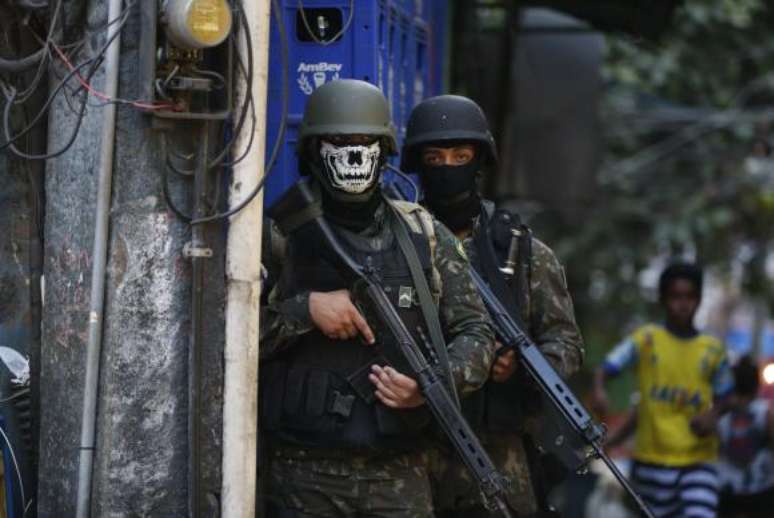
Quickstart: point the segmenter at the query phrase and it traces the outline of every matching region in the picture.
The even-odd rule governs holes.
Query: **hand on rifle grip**
[[[383,368],[377,365],[373,365],[369,378],[376,387],[375,395],[383,404],[391,408],[400,409],[414,408],[423,405],[424,401],[417,382],[413,379],[400,373],[391,367],[387,366]]]
[[[501,352],[503,345],[498,340],[495,343],[497,352],[492,368],[490,376],[493,381],[499,383],[504,382],[511,377],[516,370],[518,365],[515,350],[511,349]]]
[[[352,302],[348,289],[329,292],[311,292],[309,296],[309,314],[316,327],[329,338],[345,340],[353,338],[359,334],[363,336],[367,343],[372,344],[375,340],[374,334],[365,319]]]

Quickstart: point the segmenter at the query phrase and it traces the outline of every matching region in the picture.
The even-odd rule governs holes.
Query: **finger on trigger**
[[[366,321],[362,316],[359,311],[356,310],[353,315],[353,321],[355,325],[367,342],[367,343],[372,344],[375,342],[375,337],[371,329],[368,325]]]
[[[345,329],[348,336],[348,338],[354,338],[356,337],[358,333],[356,327],[352,324],[350,323],[345,325]]]

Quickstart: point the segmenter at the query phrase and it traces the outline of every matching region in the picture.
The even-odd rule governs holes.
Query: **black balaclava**
[[[333,223],[357,232],[364,230],[374,221],[374,216],[382,201],[379,186],[380,173],[384,163],[382,143],[378,141],[371,144],[358,144],[336,145],[322,139],[319,144],[318,159],[313,167],[317,179],[322,186],[322,205],[324,214]]]
[[[425,195],[425,201],[431,211],[453,232],[457,232],[470,226],[473,218],[480,214],[480,199],[476,183],[481,168],[478,156],[468,163],[460,166],[443,165],[439,166],[422,165],[421,180]]]

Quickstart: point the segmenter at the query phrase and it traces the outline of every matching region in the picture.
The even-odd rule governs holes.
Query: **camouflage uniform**
[[[432,516],[432,508],[426,446],[420,441],[402,452],[330,450],[273,444],[269,446],[272,452],[268,482],[268,498],[288,510],[291,516],[372,516],[397,517]],[[448,229],[430,217],[426,211],[412,204],[399,206],[404,213],[416,212],[432,224],[433,231],[429,232],[434,280],[431,287],[437,300],[441,324],[447,339],[450,365],[455,385],[461,395],[474,391],[486,381],[494,355],[493,335],[489,319],[468,273],[469,264],[461,245]],[[289,298],[283,294],[283,284],[281,279],[271,292],[261,315],[261,361],[271,360],[294,346],[294,341],[314,328],[308,309],[308,292]],[[376,250],[386,248],[394,237],[388,225],[386,211],[383,205],[376,213],[375,221],[369,228],[357,234],[338,228],[338,232],[347,239],[356,239]],[[271,236],[272,264],[288,267],[283,258],[285,240],[273,226]]]
[[[567,378],[579,370],[584,354],[582,339],[574,317],[573,305],[567,288],[564,270],[551,249],[539,240],[533,238],[529,277],[529,291],[524,299],[527,305],[521,308],[521,321],[525,323],[525,331],[535,342],[560,375]],[[502,474],[508,477],[512,483],[508,497],[509,505],[522,516],[529,516],[537,512],[537,504],[527,460],[523,438],[530,423],[526,422],[520,428],[511,432],[487,430],[485,426],[477,432],[488,452]],[[434,458],[433,476],[437,485],[436,504],[438,509],[457,510],[451,515],[463,517],[491,516],[480,504],[479,491],[467,471],[453,453]],[[472,235],[463,241],[468,255],[474,265],[478,264],[476,247]],[[518,405],[518,384],[514,389],[514,407]],[[505,211],[497,211],[496,216],[507,217]],[[473,232],[481,231],[477,220]],[[520,374],[518,367],[512,379]]]

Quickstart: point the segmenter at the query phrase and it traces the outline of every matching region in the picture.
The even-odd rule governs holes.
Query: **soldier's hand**
[[[383,368],[377,365],[372,365],[372,372],[369,376],[370,381],[376,386],[375,395],[383,404],[391,408],[400,409],[414,408],[424,404],[424,399],[422,396],[417,383],[414,379],[400,373],[391,367],[387,366]]]
[[[374,334],[363,317],[351,301],[350,294],[346,289],[329,292],[311,292],[309,296],[309,313],[314,324],[324,334],[330,338],[344,340],[353,338],[360,334],[364,337],[367,343],[372,344],[375,340]]]
[[[512,349],[502,354],[497,356],[493,364],[490,377],[495,382],[501,383],[504,382],[512,376],[517,367],[516,355],[515,351]],[[495,341],[496,350],[503,347],[499,341]]]

